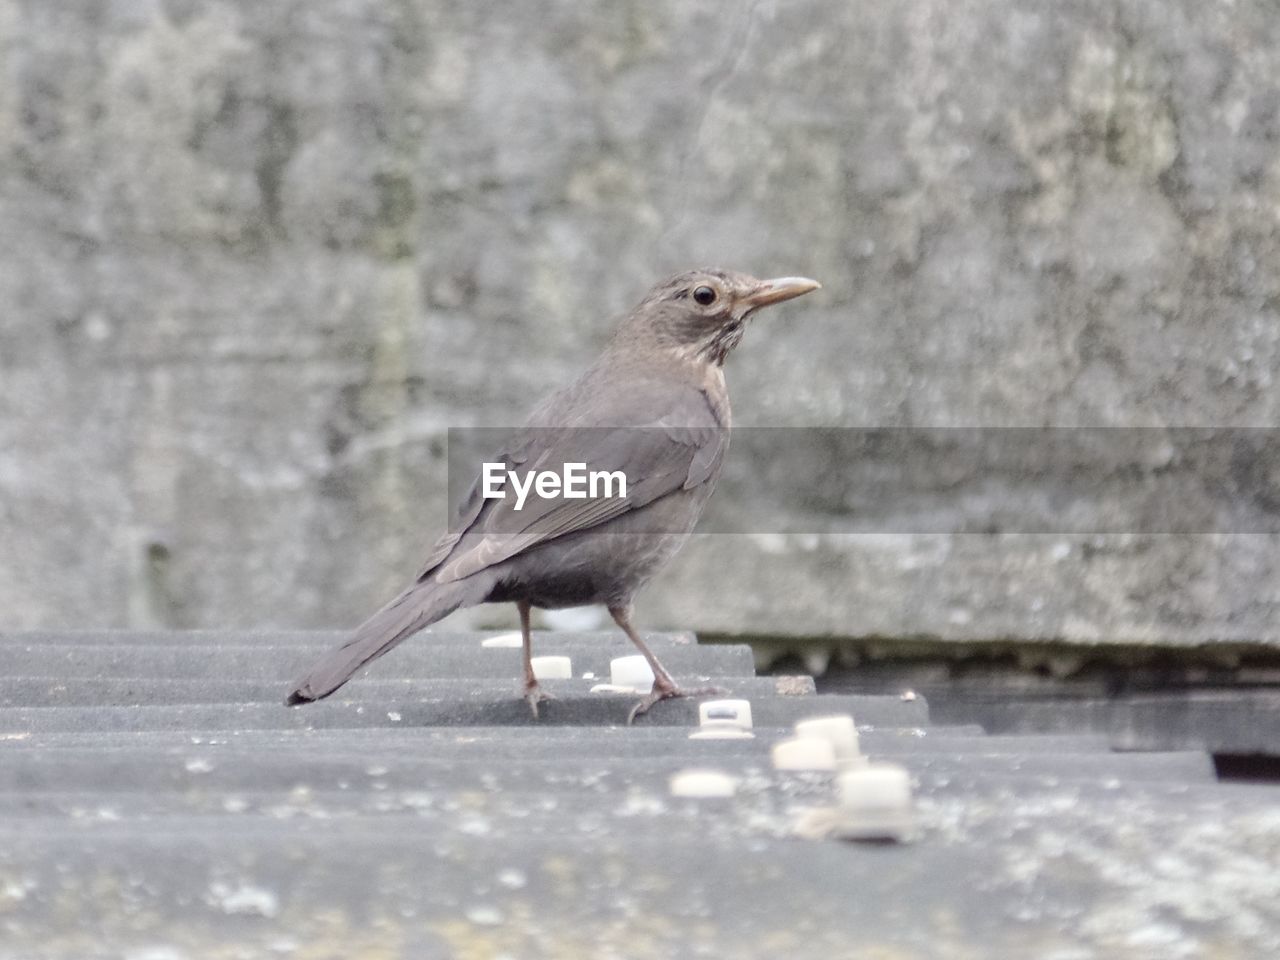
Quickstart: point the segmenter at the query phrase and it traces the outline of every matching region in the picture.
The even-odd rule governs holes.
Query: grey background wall
[[[619,314],[662,274],[702,263],[819,277],[825,290],[758,322],[729,369],[738,422],[761,425],[1272,426],[1280,403],[1280,17],[1266,0],[786,2],[452,3],[434,0],[135,0],[0,0],[0,625],[327,626],[356,622],[410,573],[442,522],[446,427],[509,421],[593,356]],[[723,535],[696,540],[641,604],[645,623],[764,633],[1199,641],[1276,635],[1280,549],[1271,535],[919,535],[889,530],[873,535]],[[749,483],[728,483],[720,509],[762,510]]]

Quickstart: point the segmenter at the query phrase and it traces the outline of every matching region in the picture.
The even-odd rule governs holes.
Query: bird
[[[729,442],[731,411],[723,367],[757,310],[820,289],[819,282],[798,275],[762,280],[741,272],[697,268],[658,282],[623,319],[600,355],[577,379],[543,400],[491,461],[518,478],[521,472],[576,463],[591,471],[622,472],[626,495],[607,489],[583,498],[532,496],[518,509],[509,491],[499,498],[477,478],[457,510],[457,519],[436,543],[414,581],[299,678],[284,702],[291,707],[328,697],[365,666],[417,632],[458,609],[484,603],[514,602],[519,615],[523,649],[523,693],[536,720],[540,703],[553,698],[540,687],[532,665],[531,610],[601,604],[650,665],[654,678],[651,691],[629,711],[628,725],[663,699],[720,693],[715,688],[682,689],[641,638],[632,623],[634,596],[685,544],[717,482]]]

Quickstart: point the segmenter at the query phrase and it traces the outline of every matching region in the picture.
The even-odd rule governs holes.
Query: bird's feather
[[[506,468],[563,470],[565,463],[583,463],[586,471],[620,471],[627,479],[626,497],[542,498],[531,492],[519,511],[511,493],[502,499],[483,499],[479,479],[474,482],[457,526],[437,543],[420,577],[442,583],[463,579],[546,541],[599,526],[616,517],[642,508],[669,493],[706,483],[716,475],[728,444],[728,433],[704,392],[687,382],[661,382],[639,377],[611,385],[608,401],[584,409],[576,404],[573,387],[543,407],[515,437],[501,456]],[[560,426],[541,426],[558,419]]]

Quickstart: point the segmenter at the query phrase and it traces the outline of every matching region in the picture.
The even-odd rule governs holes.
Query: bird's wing
[[[626,496],[588,496],[584,498],[540,497],[531,489],[521,511],[516,509],[513,491],[501,499],[483,499],[478,478],[463,506],[456,529],[439,540],[421,575],[442,582],[456,581],[507,559],[539,543],[596,526],[644,506],[672,492],[701,485],[716,477],[729,438],[702,391],[689,385],[644,381],[609,390],[609,398],[588,416],[566,416],[569,426],[525,428],[501,456],[508,469],[563,472],[564,463],[585,464],[585,472],[620,471],[626,478]],[[612,414],[625,409],[626,421]]]
[[[475,525],[485,507],[495,502],[482,498],[481,479],[477,477],[457,510],[457,517],[450,529],[437,540],[416,578],[416,582],[422,582],[440,566],[457,547],[463,538]],[[508,471],[525,463],[537,439],[537,431],[525,430],[510,439],[506,446],[491,457],[492,462],[501,462]]]

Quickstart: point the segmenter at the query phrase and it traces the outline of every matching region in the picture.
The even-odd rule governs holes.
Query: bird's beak
[[[791,299],[820,288],[821,284],[814,280],[802,277],[785,277],[763,281],[740,301],[750,310]]]

